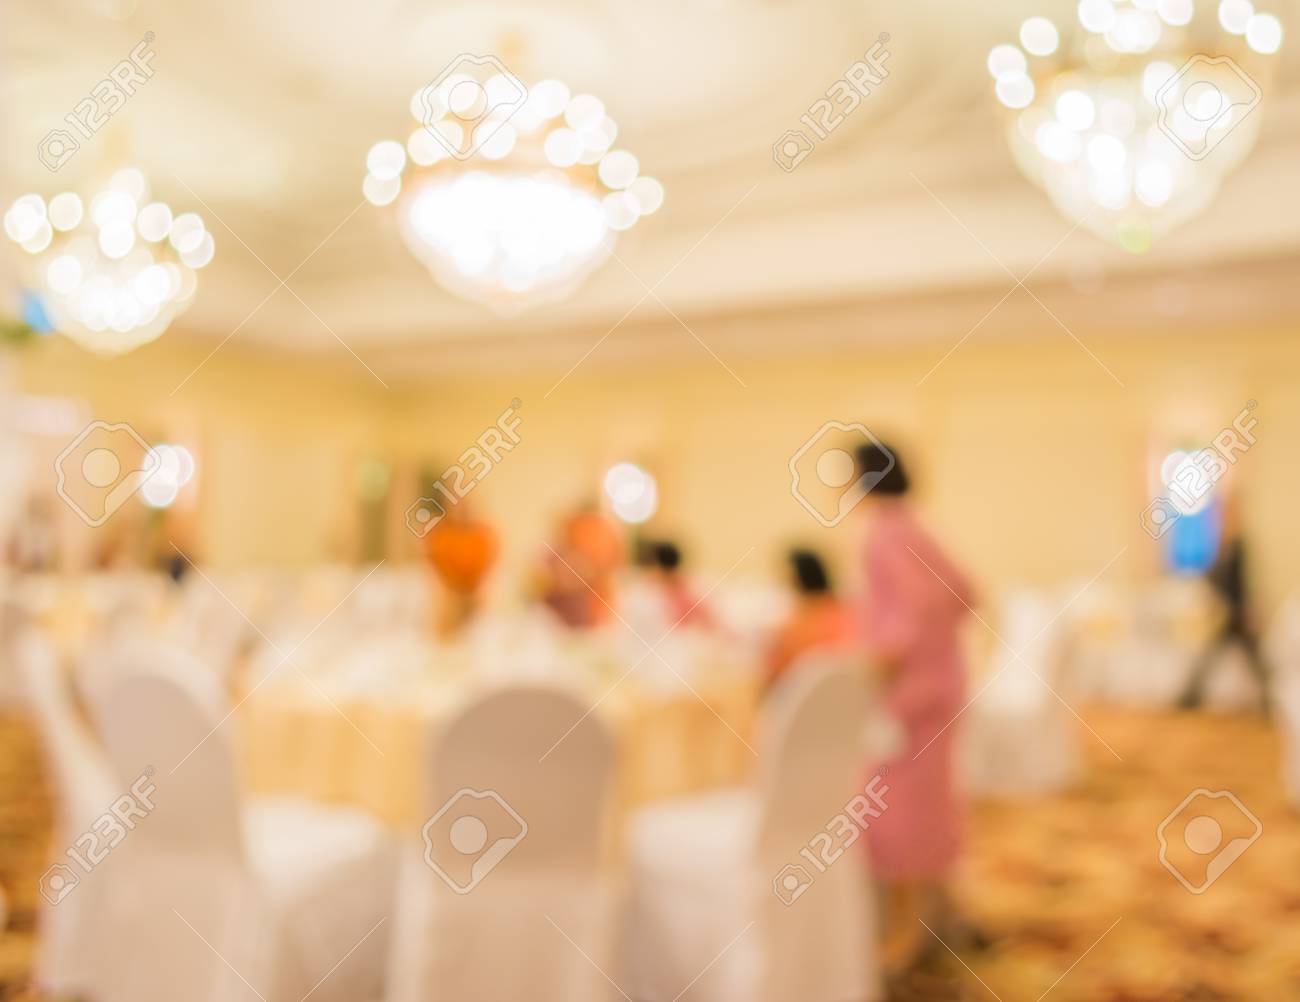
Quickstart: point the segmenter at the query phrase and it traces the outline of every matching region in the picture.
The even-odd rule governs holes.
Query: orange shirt
[[[426,535],[426,552],[431,565],[439,578],[449,590],[469,595],[479,588],[495,561],[499,546],[497,534],[487,523],[473,521],[454,521],[444,519]]]
[[[577,567],[590,590],[584,589],[588,606],[587,621],[589,625],[602,623],[611,618],[610,606],[615,602],[614,577],[623,560],[625,545],[618,528],[597,512],[582,512],[572,518],[566,528],[569,545],[579,559],[570,563]]]
[[[857,636],[857,624],[850,610],[833,596],[801,599],[790,617],[777,632],[769,649],[766,664],[769,685],[804,654],[814,650],[843,650],[852,646]]]

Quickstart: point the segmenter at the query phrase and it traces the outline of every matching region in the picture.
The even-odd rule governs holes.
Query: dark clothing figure
[[[1262,704],[1266,710],[1268,703],[1268,673],[1260,652],[1258,640],[1249,621],[1246,587],[1244,544],[1239,536],[1226,541],[1214,565],[1206,575],[1206,580],[1217,593],[1225,608],[1224,622],[1195,663],[1188,686],[1180,701],[1181,708],[1192,709],[1201,705],[1209,676],[1221,654],[1234,643],[1245,653],[1248,667],[1260,687]]]

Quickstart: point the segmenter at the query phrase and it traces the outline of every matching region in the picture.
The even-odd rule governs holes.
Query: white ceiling
[[[853,316],[887,311],[899,336],[945,335],[975,321],[967,301],[1034,268],[1034,288],[1055,289],[1072,302],[1071,326],[1097,327],[1158,317],[1176,287],[1203,319],[1212,302],[1232,316],[1267,303],[1266,320],[1300,316],[1288,269],[1300,259],[1300,217],[1292,195],[1300,167],[1300,3],[1281,0],[1271,6],[1291,27],[1279,79],[1265,94],[1262,142],[1208,213],[1136,259],[1070,227],[1010,163],[984,64],[990,45],[1009,38],[1023,17],[1072,7],[1056,0],[853,2],[846,0],[548,0],[525,4],[383,0],[228,0],[224,4],[140,0],[124,21],[99,12],[133,0],[14,0],[0,29],[6,141],[2,197],[81,186],[126,155],[150,174],[157,195],[203,214],[217,240],[217,257],[174,335],[219,341],[231,334],[273,347],[359,355],[382,372],[401,374],[507,357],[570,357],[621,319],[630,332],[712,324],[724,338],[739,319],[789,307],[829,309],[851,328]],[[360,201],[365,153],[375,141],[409,132],[408,96],[459,53],[502,50],[524,79],[555,76],[603,98],[627,146],[668,188],[665,207],[625,236],[614,259],[570,300],[506,320],[443,294],[401,245],[391,213]],[[148,30],[154,32],[155,77],[56,175],[40,166],[35,145]],[[795,172],[786,174],[771,159],[771,145],[883,32],[889,34],[890,76]],[[735,351],[807,342],[809,332],[789,324],[754,323],[752,336],[735,335]]]

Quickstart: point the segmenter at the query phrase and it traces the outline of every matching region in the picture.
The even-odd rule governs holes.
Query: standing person
[[[1261,655],[1258,638],[1254,628],[1247,588],[1245,545],[1241,530],[1237,499],[1230,493],[1223,503],[1222,514],[1221,544],[1214,564],[1206,573],[1206,579],[1224,607],[1224,618],[1219,628],[1193,666],[1188,685],[1179,702],[1180,709],[1193,709],[1201,706],[1207,681],[1223,652],[1234,644],[1244,652],[1249,670],[1259,684],[1262,708],[1267,711],[1269,703],[1268,672]]]
[[[499,547],[497,534],[490,524],[476,518],[471,512],[465,499],[450,508],[425,537],[426,556],[442,590],[436,620],[439,633],[446,638],[461,631],[477,612],[483,585],[496,559]]]
[[[795,549],[788,554],[792,583],[796,593],[795,604],[789,616],[773,637],[765,658],[765,688],[769,688],[804,654],[817,650],[842,651],[852,648],[857,638],[857,625],[851,611],[835,594],[827,571],[819,556],[811,550]]]
[[[922,921],[935,928],[952,922],[947,886],[962,846],[962,811],[954,781],[955,721],[964,703],[967,676],[958,633],[975,595],[969,581],[920,523],[908,499],[910,481],[897,452],[871,444],[858,451],[859,474],[876,483],[867,497],[870,525],[864,556],[866,596],[862,619],[867,649],[883,671],[882,702],[902,727],[905,742],[895,758],[882,766],[889,783],[888,806],[868,831],[867,843],[885,898],[885,934],[883,957],[887,971],[902,972],[916,960],[928,934]]]

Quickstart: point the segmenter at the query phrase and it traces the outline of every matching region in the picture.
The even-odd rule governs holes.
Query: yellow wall
[[[1091,577],[1126,546],[1111,572],[1117,579],[1148,576],[1158,567],[1158,548],[1139,527],[1139,515],[1150,500],[1147,476],[1152,450],[1179,442],[1205,444],[1251,400],[1257,400],[1258,442],[1238,466],[1246,526],[1255,540],[1255,571],[1267,606],[1297,586],[1300,538],[1290,522],[1300,482],[1290,443],[1300,439],[1300,345],[1282,333],[1189,337],[1173,332],[1098,339],[1090,345],[1126,385],[1121,388],[1071,340],[1054,329],[1030,341],[972,337],[920,386],[916,385],[948,347],[947,343],[733,363],[745,388],[704,354],[656,367],[608,368],[595,355],[545,397],[567,365],[545,373],[445,379],[385,391],[363,371],[257,354],[233,343],[220,351],[174,398],[167,395],[203,355],[173,339],[107,363],[59,345],[25,355],[21,382],[33,391],[86,397],[97,417],[138,421],[157,434],[192,427],[204,453],[199,550],[215,563],[304,563],[348,552],[355,534],[354,470],[361,455],[380,454],[396,461],[394,522],[415,492],[413,469],[450,463],[519,397],[522,441],[474,491],[472,503],[504,529],[507,578],[535,556],[557,515],[584,495],[594,495],[601,471],[614,460],[632,457],[659,476],[664,505],[653,528],[681,539],[706,579],[733,567],[736,580],[773,574],[784,545],[805,540],[850,563],[860,520],[824,530],[790,496],[789,456],[827,420],[862,421],[909,456],[931,524],[990,590],[1011,582],[1054,583]],[[395,558],[411,558],[417,545],[394,526]]]
[[[699,364],[653,371],[580,369],[544,400],[559,372],[527,380],[505,376],[441,389],[406,402],[391,441],[411,454],[435,442],[451,458],[472,441],[514,395],[522,400],[521,444],[472,496],[510,531],[511,557],[518,563],[534,552],[553,517],[612,461],[632,457],[657,473],[665,499],[656,525],[684,541],[707,576],[721,574],[755,547],[733,574],[738,578],[772,573],[785,543],[808,541],[851,563],[860,521],[851,517],[833,530],[820,527],[790,496],[789,456],[827,420],[861,421],[909,455],[930,522],[991,590],[1013,582],[1051,583],[1090,578],[1124,549],[1110,573],[1121,579],[1149,576],[1159,568],[1159,549],[1138,523],[1151,497],[1147,479],[1151,452],[1161,446],[1209,442],[1253,398],[1259,441],[1238,466],[1246,525],[1255,539],[1255,570],[1268,605],[1299,584],[1300,540],[1289,522],[1300,483],[1290,444],[1300,432],[1300,346],[1281,335],[1186,338],[1176,334],[1106,339],[1092,346],[1125,384],[1121,388],[1073,342],[1054,330],[1034,342],[972,339],[918,387],[948,344],[737,365],[744,388],[701,352]]]
[[[76,398],[85,401],[89,417],[114,423],[127,420],[147,441],[177,441],[195,446],[201,461],[196,493],[197,551],[215,564],[239,565],[270,563],[306,564],[340,552],[356,514],[348,496],[355,457],[379,440],[382,410],[370,388],[349,373],[293,357],[268,357],[232,341],[204,362],[212,346],[199,350],[167,338],[116,360],[90,356],[57,337],[19,354],[19,386],[28,393]],[[45,475],[47,466],[40,464],[35,475]]]

